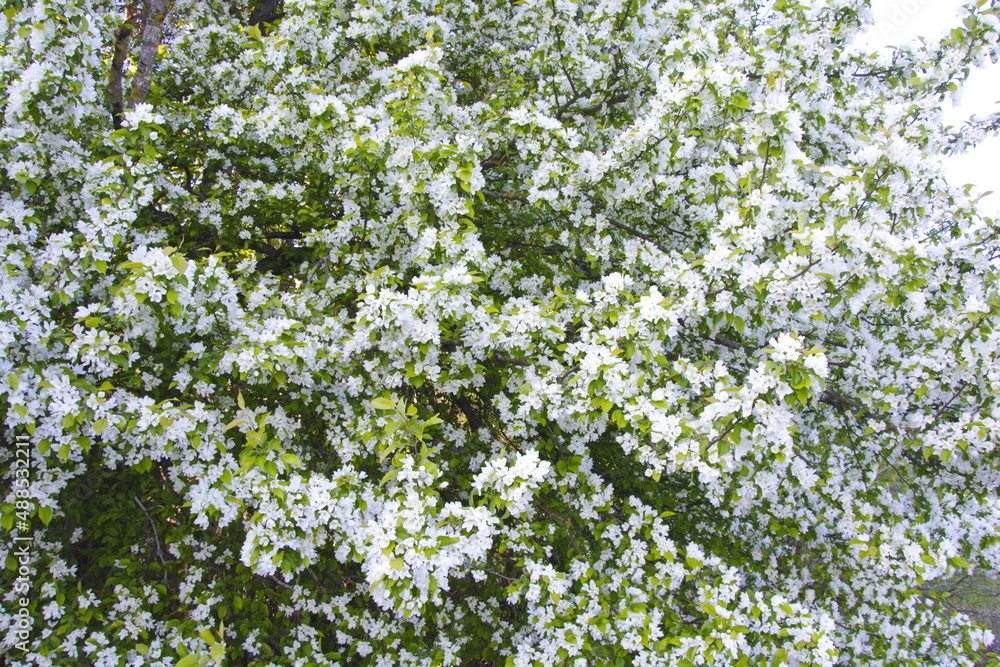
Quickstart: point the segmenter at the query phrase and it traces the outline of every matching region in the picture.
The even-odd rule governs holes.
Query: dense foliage
[[[990,638],[940,592],[962,572],[997,573],[1000,470],[998,226],[942,176],[940,155],[970,147],[998,125],[996,117],[947,128],[939,115],[974,66],[998,56],[1000,1],[971,3],[946,39],[874,54],[851,44],[871,18],[865,0],[269,0],[9,0],[0,19],[0,343],[3,643],[9,665],[679,665],[969,665]]]

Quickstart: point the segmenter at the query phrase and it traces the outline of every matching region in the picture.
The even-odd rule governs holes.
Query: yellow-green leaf
[[[394,410],[394,404],[390,399],[382,397],[378,397],[371,401],[371,406],[376,409],[381,410]]]

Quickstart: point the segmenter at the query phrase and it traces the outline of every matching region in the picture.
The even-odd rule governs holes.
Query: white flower
[[[487,489],[495,490],[511,515],[518,516],[527,511],[533,492],[552,468],[549,462],[540,460],[536,450],[531,450],[516,457],[513,466],[505,458],[495,459],[487,463],[473,480],[473,489],[481,492]]]
[[[418,49],[396,63],[395,69],[400,72],[405,72],[415,68],[428,67],[435,64],[440,58],[441,52],[438,47]]]
[[[805,356],[803,360],[803,366],[808,369],[813,371],[819,378],[825,378],[829,375],[828,360],[825,354],[819,353],[813,353]]]
[[[602,277],[602,282],[606,291],[612,294],[619,292],[630,282],[621,272],[613,272]]]
[[[796,337],[786,333],[782,333],[770,341],[771,348],[770,355],[773,360],[780,362],[795,361],[800,358],[802,349],[802,342]]]
[[[874,165],[883,154],[884,150],[879,146],[871,143],[855,153],[854,159],[861,164],[868,165]]]
[[[133,109],[126,111],[124,114],[123,124],[133,129],[137,128],[141,123],[158,124],[165,124],[165,118],[160,114],[153,112],[152,106],[147,103],[141,103],[136,105]]]
[[[53,600],[42,608],[42,615],[46,620],[53,621],[60,619],[64,613],[63,607]]]

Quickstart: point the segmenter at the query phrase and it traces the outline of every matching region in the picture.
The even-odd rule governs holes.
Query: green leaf
[[[185,274],[187,270],[189,264],[187,260],[182,256],[178,254],[171,255],[171,261],[173,265],[179,274]]]
[[[245,420],[238,418],[228,423],[224,428],[222,432],[225,433],[239,425],[245,423]]]
[[[390,399],[383,397],[379,397],[371,400],[371,406],[376,409],[386,411],[395,409],[395,404]]]
[[[593,404],[601,409],[602,414],[607,414],[611,410],[613,406],[612,402],[606,399],[602,398],[596,398],[592,400]]]
[[[53,508],[48,506],[38,506],[38,515],[41,521],[47,526],[49,525],[53,517]]]
[[[959,569],[970,569],[971,565],[965,559],[960,556],[955,556],[948,559],[948,563],[953,567]]]

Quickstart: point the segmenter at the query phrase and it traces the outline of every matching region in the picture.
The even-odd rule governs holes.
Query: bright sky
[[[920,35],[930,38],[937,38],[960,23],[956,16],[964,0],[871,0],[875,17],[875,28],[869,35],[869,42],[872,46],[901,44]],[[959,185],[970,183],[976,186],[973,192],[997,192],[981,201],[983,212],[989,214],[1000,213],[1000,137],[991,137],[969,154],[948,158],[946,164],[952,181]],[[997,110],[1000,97],[1000,65],[994,65],[974,72],[966,83],[958,106],[947,105],[944,109],[946,120],[957,125],[972,115],[984,115]]]

